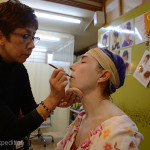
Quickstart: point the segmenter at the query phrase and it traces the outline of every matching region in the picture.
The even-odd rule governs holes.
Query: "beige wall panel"
[[[123,14],[124,14],[135,8],[143,3],[143,0],[122,0],[122,4]]]
[[[9,0],[0,0],[0,3],[8,1]]]
[[[143,3],[148,2],[150,2],[150,0],[143,0]]]
[[[106,23],[109,23],[113,20],[119,17],[119,0],[107,0],[106,3]]]

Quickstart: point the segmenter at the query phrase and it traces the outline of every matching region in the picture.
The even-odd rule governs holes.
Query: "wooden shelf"
[[[74,112],[78,114],[79,112],[79,111],[71,108],[70,111]]]
[[[70,108],[70,122],[69,120],[70,124],[74,121],[76,117],[80,112],[80,111]]]

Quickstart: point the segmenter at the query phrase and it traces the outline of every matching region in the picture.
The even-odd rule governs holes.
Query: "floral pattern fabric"
[[[106,120],[93,130],[89,132],[89,138],[84,141],[77,149],[78,150],[138,150],[139,148],[139,146],[143,139],[143,135],[142,134],[138,132],[138,128],[137,128],[135,123],[126,115],[121,115],[123,116],[115,116],[110,118]],[[71,150],[71,148],[75,140],[77,134],[83,117],[85,113],[85,111],[81,111],[83,112],[79,113],[75,120],[68,128],[68,130],[65,136],[57,145],[57,146],[56,150]]]

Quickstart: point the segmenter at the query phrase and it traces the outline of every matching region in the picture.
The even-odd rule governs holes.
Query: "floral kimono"
[[[80,146],[75,149],[77,150],[138,150],[139,146],[142,141],[143,137],[141,133],[139,133],[135,123],[126,115],[121,115],[123,116],[115,116],[108,119],[103,122],[88,134],[91,136],[85,140]],[[79,113],[75,120],[68,128],[68,130],[65,136],[57,145],[57,146],[56,150],[74,150],[75,141],[82,119],[82,118],[85,113],[85,111],[81,111],[83,112]]]

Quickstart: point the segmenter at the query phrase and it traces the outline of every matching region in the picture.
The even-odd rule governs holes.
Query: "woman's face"
[[[103,42],[102,42],[105,47],[107,43],[107,39],[103,39]]]
[[[126,64],[128,60],[128,57],[126,56],[124,56],[123,59]]]
[[[13,31],[14,32],[10,34],[10,37],[8,41],[2,34],[0,40],[2,44],[0,46],[1,46],[0,53],[4,60],[4,61],[9,62],[17,62],[21,63],[25,62],[27,58],[31,55],[32,49],[35,47],[33,42],[32,37],[34,37],[35,31],[35,29],[31,27],[27,27],[29,28],[18,28]],[[29,36],[28,37],[27,39],[25,35]]]
[[[90,55],[91,54],[85,53],[83,57],[77,62],[70,66],[70,69],[72,72],[70,80],[70,85],[68,86],[73,87],[75,87],[79,89],[84,92],[88,90],[89,92],[89,90],[97,87],[97,82],[99,74],[99,70],[100,70],[98,67],[98,63],[95,58]]]
[[[117,36],[113,36],[113,42],[116,43],[117,41],[118,36],[117,38]]]
[[[130,34],[129,33],[125,33],[124,36],[125,36],[125,40],[128,41],[130,40]]]

